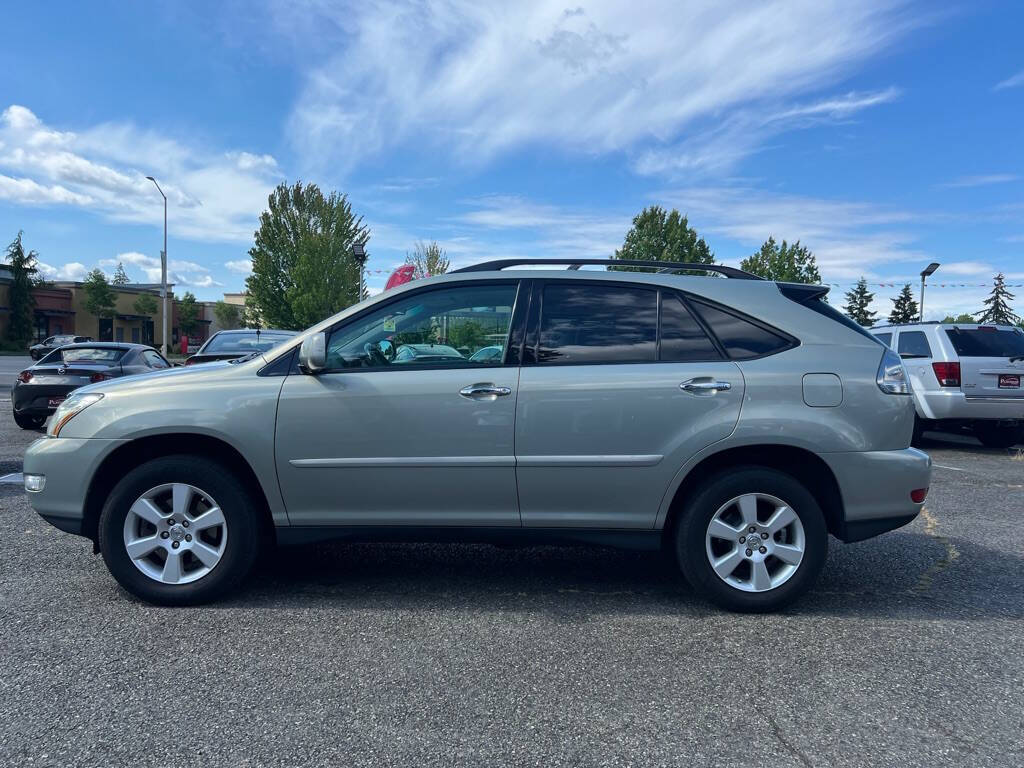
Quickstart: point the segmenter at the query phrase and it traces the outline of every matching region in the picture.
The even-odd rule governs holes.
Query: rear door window
[[[930,358],[932,354],[926,335],[923,331],[900,331],[898,338],[898,352],[902,358]]]
[[[794,346],[795,342],[790,338],[767,328],[762,325],[705,302],[691,299],[691,304],[721,343],[731,359],[738,360],[752,359],[777,353]]]
[[[661,303],[659,360],[671,362],[708,361],[722,359],[719,351],[678,295],[663,290]]]
[[[655,362],[657,358],[658,292],[653,289],[616,285],[552,282],[543,287],[536,361],[543,364],[562,363],[612,363]]]
[[[964,329],[956,328],[944,330],[960,357],[1014,357],[1024,355],[1024,334],[1019,330],[1007,330],[990,327]]]
[[[875,334],[875,337],[884,344],[891,347],[892,337],[891,331],[886,333],[881,333]]]

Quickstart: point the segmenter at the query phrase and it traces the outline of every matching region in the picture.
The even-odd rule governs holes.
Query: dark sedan
[[[245,357],[253,353],[262,353],[288,339],[297,335],[297,331],[266,329],[239,329],[219,331],[207,340],[194,355],[186,359],[185,366],[221,360],[231,360]]]
[[[64,346],[47,354],[42,360],[21,372],[11,391],[15,422],[23,429],[39,429],[47,418],[73,390],[79,387],[117,377],[150,372],[170,368],[171,364],[150,346],[109,342],[89,342]]]
[[[64,334],[62,335],[55,335],[47,338],[43,341],[34,345],[29,348],[29,355],[34,360],[38,360],[55,349],[69,344],[78,343],[89,342],[93,341],[92,337],[79,335]]]

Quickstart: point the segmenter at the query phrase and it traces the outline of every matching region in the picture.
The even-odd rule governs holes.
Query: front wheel
[[[99,546],[109,570],[123,588],[147,602],[165,605],[187,605],[209,602],[237,587],[249,572],[257,556],[260,542],[260,511],[256,502],[228,468],[199,456],[177,455],[151,460],[130,471],[113,489],[102,511],[99,523]]]
[[[700,594],[721,607],[739,612],[765,612],[775,610],[791,603],[813,586],[824,564],[827,552],[827,530],[821,509],[812,494],[794,478],[780,471],[758,467],[744,467],[712,476],[697,489],[684,510],[675,532],[675,549],[679,564],[686,578]]]
[[[1015,445],[1022,440],[1022,429],[1018,426],[1009,426],[982,422],[975,425],[973,432],[983,445],[990,448],[1005,449]]]
[[[15,422],[20,428],[28,430],[39,430],[44,424],[47,417],[43,416],[36,416],[20,414],[15,411],[13,415]]]

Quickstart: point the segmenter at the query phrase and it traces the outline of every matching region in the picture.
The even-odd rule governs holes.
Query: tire
[[[27,430],[38,430],[45,424],[47,416],[35,416],[20,414],[15,411],[13,414],[15,423],[21,428]]]
[[[791,603],[810,589],[818,578],[827,556],[828,536],[824,516],[814,496],[792,476],[771,468],[747,466],[724,471],[710,477],[697,488],[683,509],[674,533],[677,562],[684,575],[700,596],[729,611],[753,613],[773,611]],[[770,551],[766,554],[746,549],[744,545],[708,536],[712,520],[727,521],[737,537],[750,535],[739,506],[729,502],[756,494],[761,497],[755,506],[758,523],[755,541]],[[780,506],[778,501],[795,513],[794,521],[781,531],[768,535],[769,541],[761,539],[760,533],[769,533],[763,525]],[[710,560],[712,556],[738,562],[728,582],[714,570]],[[762,590],[754,587],[754,569],[758,562],[764,565],[770,581],[779,583]],[[772,553],[786,551],[789,560],[798,549],[801,534],[803,551],[798,563],[785,563]],[[734,585],[745,581],[746,589]]]
[[[210,602],[236,589],[249,573],[260,552],[262,537],[261,506],[228,468],[209,458],[191,455],[174,455],[151,460],[133,469],[116,485],[104,505],[99,522],[99,546],[108,569],[123,588],[140,599],[153,604],[180,606]],[[188,513],[173,512],[175,485],[193,487]],[[145,540],[152,549],[149,555],[134,561],[128,552],[129,527],[133,539]],[[159,527],[133,512],[133,504],[150,494],[149,504],[159,515],[150,510],[145,516],[159,519]],[[203,529],[200,515],[215,506],[222,512],[222,524]],[[178,556],[178,566],[167,569],[171,556]],[[214,551],[219,559],[210,566],[214,556],[209,551]],[[176,526],[168,527],[167,520],[174,520]],[[141,503],[136,509],[144,510],[148,505]],[[207,546],[201,553],[198,548],[201,543]],[[206,562],[201,562],[195,553],[199,553]]]
[[[974,425],[974,434],[984,446],[997,449],[1008,449],[1022,440],[1022,429],[1016,426],[1011,427],[981,422]]]

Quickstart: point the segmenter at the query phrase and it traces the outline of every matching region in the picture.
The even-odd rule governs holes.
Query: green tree
[[[688,223],[687,218],[674,209],[669,213],[659,206],[652,206],[642,210],[633,220],[632,226],[625,236],[623,247],[615,252],[614,258],[625,260],[650,260],[710,264],[715,264],[714,255],[706,243]],[[631,271],[627,267],[616,267],[623,271]]]
[[[888,319],[890,324],[901,324],[917,322],[919,318],[919,311],[917,302],[914,299],[910,284],[906,283],[896,298],[890,299],[893,303],[893,307]]]
[[[119,262],[115,270],[114,275],[110,281],[112,285],[124,285],[129,284],[130,281],[123,267],[123,263]]]
[[[253,247],[248,251],[252,261],[252,274],[245,280],[254,311],[270,328],[303,329],[358,301],[359,266],[350,252],[354,243],[366,244],[370,234],[361,217],[354,215],[346,196],[333,191],[326,197],[316,185],[297,182],[291,186],[281,183],[268,198],[268,208],[261,216]]]
[[[138,296],[133,305],[134,310],[136,314],[150,316],[156,315],[158,308],[158,304],[155,297],[151,294],[147,293],[143,293]]]
[[[963,324],[976,322],[972,314],[963,313],[955,316],[951,315],[948,315],[941,321],[944,323],[959,323]]]
[[[178,325],[180,332],[185,335],[190,335],[198,324],[199,307],[197,303],[196,298],[191,292],[186,292],[182,298],[177,303]]]
[[[94,269],[88,275],[83,285],[86,297],[85,302],[86,311],[98,318],[111,317],[115,314],[116,293],[111,287],[104,273],[98,269]]]
[[[447,343],[461,351],[469,350],[470,355],[486,344],[486,334],[484,329],[478,322],[471,320],[449,320]]]
[[[1006,287],[1003,273],[998,273],[994,279],[993,288],[989,296],[984,302],[985,308],[975,313],[978,317],[977,323],[1008,325],[1016,325],[1021,319],[1011,310],[1010,303],[1015,297]]]
[[[821,280],[814,256],[807,247],[801,245],[799,240],[790,245],[784,240],[778,245],[772,236],[762,244],[760,250],[742,261],[740,265],[741,269],[774,281],[818,284]]]
[[[7,248],[5,261],[12,273],[12,280],[9,290],[9,322],[7,332],[8,339],[20,347],[25,345],[32,339],[35,300],[31,289],[40,282],[36,277],[37,254],[34,250],[26,253],[22,243],[23,234],[20,230],[16,238]]]
[[[876,313],[868,309],[874,298],[874,294],[868,291],[868,285],[865,278],[861,277],[854,288],[845,294],[847,302],[844,312],[852,319],[863,327],[872,327],[876,321]]]
[[[444,249],[439,246],[436,241],[432,241],[428,244],[418,240],[412,253],[406,252],[405,263],[414,265],[414,280],[446,273],[450,266],[450,262]]]
[[[221,300],[216,302],[214,309],[214,314],[221,328],[230,330],[240,327],[241,323],[241,316],[240,307]]]

